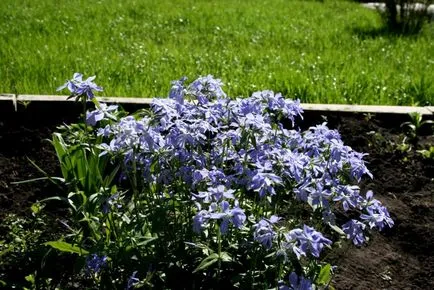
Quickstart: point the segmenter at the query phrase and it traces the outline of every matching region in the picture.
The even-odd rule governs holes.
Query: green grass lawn
[[[427,25],[419,36],[392,36],[382,33],[381,19],[376,12],[360,7],[356,2],[336,1],[242,0],[103,0],[95,1],[73,0],[1,0],[0,8],[0,93],[55,94],[57,87],[76,72],[97,76],[96,82],[105,88],[103,95],[149,97],[166,96],[172,80],[185,76],[192,80],[198,76],[212,74],[226,83],[225,90],[231,96],[246,96],[254,91],[268,89],[281,92],[290,97],[300,98],[302,102],[417,105],[434,104],[434,24]]]

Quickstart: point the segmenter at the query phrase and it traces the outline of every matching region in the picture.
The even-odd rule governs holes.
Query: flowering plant
[[[363,160],[364,155],[344,145],[337,131],[329,129],[324,122],[303,132],[295,125],[303,113],[300,103],[269,91],[256,92],[246,99],[229,99],[222,89],[222,83],[211,76],[202,77],[189,84],[183,79],[173,82],[168,99],[154,99],[150,109],[128,115],[116,107],[98,103],[91,90],[101,90],[90,78],[83,82],[80,73],[64,85],[79,100],[93,99],[96,109],[85,113],[87,125],[63,127],[63,133],[56,133],[53,139],[69,194],[63,198],[71,207],[70,234],[62,241],[48,243],[54,248],[75,253],[89,273],[90,268],[97,288],[112,283],[128,288],[140,287],[179,288],[223,287],[236,288],[322,289],[330,286],[334,268],[325,261],[322,253],[340,238],[346,238],[358,246],[366,242],[368,229],[391,227],[394,223],[386,209],[370,190],[363,196],[358,184],[364,176],[372,177]]]

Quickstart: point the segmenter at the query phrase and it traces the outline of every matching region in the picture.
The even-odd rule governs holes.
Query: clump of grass
[[[3,24],[0,28],[0,92],[16,93],[51,94],[59,83],[68,77],[71,71],[81,71],[87,74],[96,74],[107,81],[106,95],[152,97],[165,95],[169,82],[186,74],[191,78],[201,75],[214,74],[227,83],[226,90],[230,95],[248,95],[260,89],[273,89],[305,102],[416,105],[434,104],[434,87],[429,80],[434,79],[434,61],[428,57],[434,51],[433,28],[427,25],[418,36],[404,37],[381,34],[382,21],[378,13],[360,7],[357,3],[342,1],[306,1],[264,0],[238,1],[225,0],[213,1],[132,1],[101,0],[97,2],[72,0],[68,1],[41,0],[37,2],[5,0],[0,3],[0,19]]]

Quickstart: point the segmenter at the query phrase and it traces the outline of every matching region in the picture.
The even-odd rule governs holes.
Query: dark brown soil
[[[363,114],[349,116],[344,114],[326,113],[330,127],[338,129],[341,133],[345,143],[358,151],[370,153],[366,159],[374,176],[374,180],[365,180],[363,184],[364,189],[372,189],[376,195],[388,208],[395,222],[395,227],[383,233],[372,235],[367,246],[360,248],[346,245],[332,253],[329,258],[338,267],[334,280],[335,288],[340,289],[434,289],[434,219],[434,160],[424,160],[415,150],[405,153],[400,153],[392,143],[399,144],[402,133],[399,124],[404,120],[395,116],[374,116],[370,118]],[[7,213],[16,213],[22,215],[28,215],[30,205],[35,201],[58,193],[58,189],[48,182],[40,182],[14,185],[10,183],[43,176],[40,172],[31,165],[28,158],[34,161],[49,174],[58,175],[58,169],[55,155],[49,142],[45,141],[54,129],[64,121],[76,120],[77,110],[69,107],[53,109],[42,107],[32,110],[16,113],[0,113],[0,224]],[[433,134],[419,137],[418,146],[434,145]],[[323,117],[318,114],[305,113],[305,119],[312,123],[320,123]],[[310,125],[305,121],[304,126]]]
[[[2,103],[1,102],[0,111],[0,220],[8,213],[12,213],[23,214],[29,211],[29,207],[33,202],[58,193],[58,188],[48,181],[27,183],[15,185],[10,183],[17,182],[45,176],[33,166],[29,160],[33,161],[42,169],[52,176],[58,176],[58,168],[56,156],[49,140],[53,131],[64,122],[75,121],[79,114],[76,107],[72,106],[46,105],[34,105],[28,110],[23,108],[18,112],[13,112],[5,105],[11,105]]]
[[[365,189],[372,189],[376,195],[388,208],[396,225],[385,233],[373,235],[368,245],[359,249],[353,247],[341,249],[337,257],[336,262],[339,266],[335,280],[337,288],[342,289],[434,289],[434,228],[434,160],[424,160],[415,149],[405,154],[398,151],[391,152],[389,141],[399,143],[401,139],[399,121],[394,123],[392,118],[382,123],[375,119],[368,121],[363,118],[341,118],[336,126],[342,134],[345,143],[360,152],[366,152],[370,154],[366,159],[374,176],[374,180],[365,180],[364,185]],[[417,147],[434,146],[433,134],[419,137]],[[380,140],[367,132],[378,132],[384,139]]]

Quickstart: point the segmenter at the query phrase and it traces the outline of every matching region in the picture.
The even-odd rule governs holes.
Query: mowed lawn
[[[381,18],[375,11],[367,10],[354,1],[226,0],[94,0],[0,0],[0,93],[33,94],[56,94],[56,88],[76,72],[82,72],[85,76],[97,75],[96,82],[105,88],[104,96],[151,97],[167,96],[171,81],[186,75],[191,81],[199,76],[211,74],[225,82],[225,91],[232,96],[246,96],[257,90],[269,89],[281,92],[291,98],[300,98],[302,102],[329,103],[412,105],[434,105],[434,24],[426,25],[418,36],[396,36],[383,33]]]

